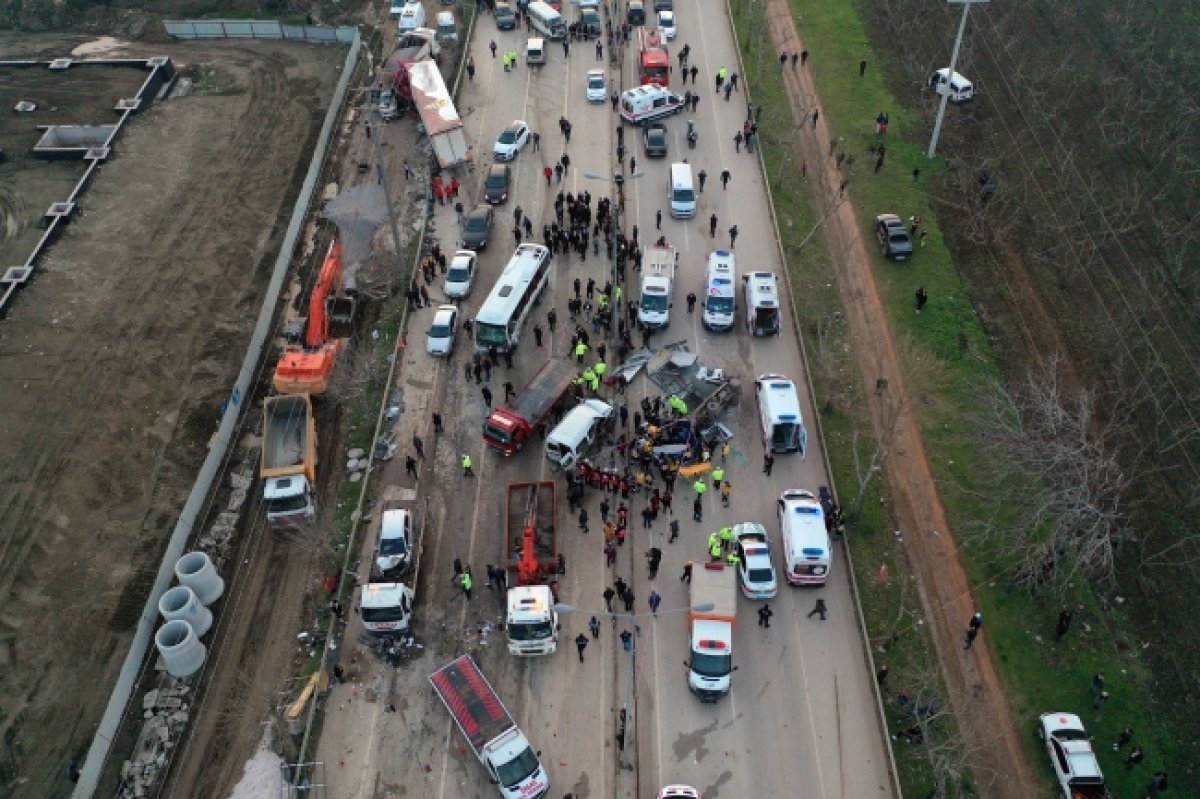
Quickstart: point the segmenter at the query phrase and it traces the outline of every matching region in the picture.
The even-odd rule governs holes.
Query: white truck
[[[465,140],[465,130],[436,63],[430,59],[410,64],[407,69],[408,82],[412,101],[420,117],[440,166],[447,168],[472,159],[472,153]]]
[[[646,247],[643,256],[641,286],[637,315],[640,326],[646,329],[659,330],[668,327],[673,283],[678,254],[672,245],[654,245]]]
[[[413,589],[403,583],[395,582],[381,582],[364,585],[360,597],[360,614],[364,629],[373,634],[384,635],[410,633],[412,626],[412,613],[415,595]]]
[[[690,585],[689,642],[688,689],[704,703],[713,703],[730,692],[732,671],[736,669],[732,664],[732,638],[737,606],[737,586],[733,567],[722,563],[710,562],[702,564],[694,563]]]
[[[549,794],[550,783],[545,770],[539,761],[540,751],[536,753],[470,655],[463,655],[429,676],[429,680],[472,750],[488,772],[489,780],[498,787],[504,799],[542,799]]]

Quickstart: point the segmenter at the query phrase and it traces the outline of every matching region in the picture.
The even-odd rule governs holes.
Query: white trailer
[[[441,168],[450,167],[472,159],[473,154],[466,142],[464,128],[436,63],[430,59],[409,65],[407,73],[411,90],[411,96]]]

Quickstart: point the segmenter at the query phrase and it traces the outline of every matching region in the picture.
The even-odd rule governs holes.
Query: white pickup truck
[[[1056,712],[1042,714],[1039,718],[1037,733],[1044,743],[1063,799],[1104,799],[1109,796],[1102,773],[1089,737],[1079,717],[1071,713]]]

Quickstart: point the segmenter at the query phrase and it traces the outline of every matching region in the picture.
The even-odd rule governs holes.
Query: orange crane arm
[[[521,557],[517,565],[518,579],[518,585],[532,585],[537,583],[540,570],[535,550],[536,511],[531,511],[527,517],[527,521],[522,534],[522,548]]]
[[[310,296],[309,315],[305,337],[306,346],[310,348],[319,348],[329,340],[329,325],[326,309],[326,299],[331,292],[340,291],[343,274],[340,239],[335,237],[324,260],[316,283]]]

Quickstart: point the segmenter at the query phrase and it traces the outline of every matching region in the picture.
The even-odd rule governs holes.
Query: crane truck
[[[331,334],[331,322],[346,326],[352,321],[355,303],[354,299],[345,293],[341,243],[336,237],[331,243],[309,298],[309,316],[291,321],[284,333],[290,341],[276,367],[273,382],[276,391],[282,394],[298,394],[321,395],[327,390],[339,354],[346,340]]]
[[[554,607],[557,591],[558,561],[555,484],[552,480],[534,483],[515,483],[508,486],[505,564],[506,571],[515,576],[515,583],[507,594],[506,631],[509,653],[518,656],[550,655],[556,652],[559,628],[558,617]]]
[[[490,782],[498,786],[504,799],[541,799],[549,794],[549,779],[539,760],[540,752],[536,753],[470,655],[463,655],[432,674],[429,679],[435,691],[450,713],[462,735],[488,773]]]
[[[277,529],[295,528],[312,522],[316,514],[315,492],[316,444],[316,431],[311,400],[308,394],[269,396],[265,401],[260,476],[263,482],[263,495],[268,524]]]
[[[709,562],[702,565],[694,563],[690,588],[689,638],[690,656],[688,667],[688,689],[704,703],[713,703],[730,692],[732,670],[737,669],[732,664],[732,637],[737,605],[737,589],[735,571],[731,565]]]
[[[576,364],[568,359],[550,359],[520,391],[509,404],[496,408],[483,423],[483,435],[484,443],[507,456],[514,454],[570,391],[579,370]]]

